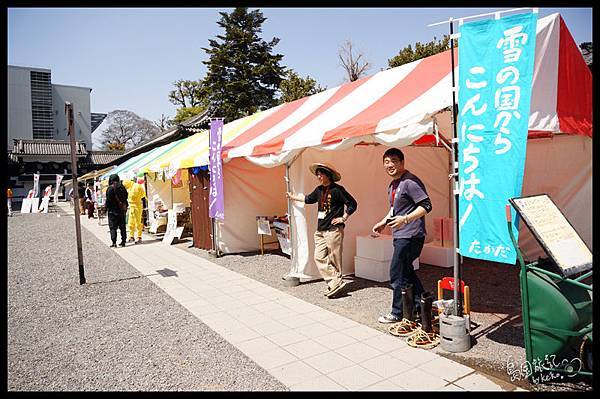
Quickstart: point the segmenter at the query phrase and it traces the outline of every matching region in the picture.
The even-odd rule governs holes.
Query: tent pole
[[[217,259],[219,256],[219,251],[217,247],[217,227],[216,218],[211,218],[212,222],[212,241],[214,253],[214,255]]]
[[[290,238],[291,253],[290,257],[291,261],[291,267],[290,271],[288,275],[293,272],[293,266],[297,249],[293,241],[293,232],[292,225],[293,221],[292,212],[293,209],[291,199],[287,199],[288,218],[288,222]],[[292,163],[296,161],[303,151],[301,150],[289,160],[286,164],[285,174],[286,188],[287,192],[290,192],[291,188],[291,185],[289,177],[289,170],[292,164]]]
[[[175,208],[174,207],[173,204],[173,190],[172,179],[169,179],[170,183],[170,191],[171,205],[171,209]]]
[[[290,238],[291,253],[290,258],[292,266],[293,268],[293,264],[295,257],[295,247],[292,241],[293,237],[292,230],[292,210],[291,199],[287,197],[287,206],[288,222],[288,226]],[[289,177],[290,162],[287,162],[285,170],[286,190],[288,192],[290,192],[291,188]]]
[[[449,196],[448,208],[448,212],[449,218],[453,216],[454,203],[453,198],[453,188],[454,184],[453,173],[453,163],[454,155],[452,150],[448,154],[448,164],[449,178],[448,183],[449,181],[448,192]],[[455,244],[457,243],[453,243],[453,245]],[[443,235],[443,230],[442,233]]]
[[[452,143],[452,155],[453,163],[452,167],[453,173],[453,181],[454,185],[452,199],[453,199],[452,208],[452,213],[454,228],[454,242],[453,261],[454,265],[453,269],[454,275],[454,315],[458,316],[462,316],[462,310],[461,297],[459,293],[461,277],[461,258],[459,254],[458,219],[459,210],[458,183],[458,151],[457,128],[456,124],[457,120],[456,88],[454,66],[455,68],[454,53],[454,36],[453,21],[451,17],[449,21],[450,35],[451,59],[452,89],[452,119],[451,119],[453,138]]]
[[[452,152],[451,144],[443,135],[439,133],[439,125],[434,115],[433,122],[437,140],[441,143],[444,148],[450,153]]]
[[[532,7],[527,7],[523,8],[518,8],[506,10],[503,10],[487,13],[475,15],[463,17],[460,18],[459,21],[469,19],[492,15],[498,15],[498,16],[503,13],[507,13],[511,12],[527,10],[532,9],[534,13],[537,13],[538,8]],[[443,24],[447,22],[453,23],[452,22],[452,18],[448,19],[450,20],[438,22],[427,25],[429,27],[430,27]]]

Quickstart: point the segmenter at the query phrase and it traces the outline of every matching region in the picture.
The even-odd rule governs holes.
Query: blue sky
[[[202,47],[208,47],[208,40],[223,32],[217,24],[220,12],[232,9],[198,8],[87,8],[10,8],[8,12],[8,64],[51,68],[53,83],[92,87],[92,112],[109,112],[115,109],[127,109],[151,120],[157,120],[161,115],[174,116],[176,109],[166,98],[176,79],[198,79],[204,76],[206,70],[202,61],[207,59]],[[499,10],[483,8],[262,8],[267,21],[263,25],[263,38],[269,40],[274,36],[281,39],[274,51],[284,55],[282,64],[317,80],[321,86],[334,87],[342,83],[344,74],[337,57],[338,46],[345,40],[350,39],[356,48],[362,51],[372,66],[368,75],[388,66],[386,61],[407,45],[439,38],[448,32],[448,25],[427,28],[428,23]],[[556,12],[561,13],[577,44],[592,40],[592,8],[540,8],[540,18]]]

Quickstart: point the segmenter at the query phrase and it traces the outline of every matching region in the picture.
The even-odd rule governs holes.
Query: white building
[[[73,105],[76,140],[85,143],[87,148],[91,150],[92,146],[92,133],[107,114],[91,114],[90,97],[92,88],[51,83],[51,70],[42,68],[16,66],[8,65],[8,123],[7,148],[12,148],[13,139],[41,139],[68,140],[67,131],[67,123],[64,108],[66,100]]]
[[[33,174],[39,172],[42,191],[45,185],[55,184],[56,173],[65,175],[65,179],[70,178],[70,150],[65,109],[65,102],[70,102],[73,106],[74,128],[77,145],[77,155],[80,160],[77,170],[84,173],[91,168],[99,167],[108,160],[120,156],[122,152],[108,153],[104,151],[92,151],[92,134],[105,118],[107,114],[91,113],[90,97],[92,88],[51,83],[51,69],[8,65],[8,129],[6,137],[9,154],[9,170],[10,182],[17,200],[26,195],[33,185]]]

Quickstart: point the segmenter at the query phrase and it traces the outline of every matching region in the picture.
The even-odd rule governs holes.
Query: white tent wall
[[[358,145],[344,150],[326,151],[311,148],[304,151],[290,166],[290,179],[293,192],[308,194],[319,184],[308,168],[312,162],[329,162],[343,175],[339,183],[357,200],[358,206],[357,211],[349,218],[344,232],[343,255],[343,274],[354,274],[354,257],[356,253],[356,235],[370,235],[372,226],[388,212],[387,188],[391,180],[383,168],[382,158],[384,153],[389,147],[381,145]],[[401,149],[405,156],[405,166],[421,178],[432,200],[433,210],[426,218],[426,227],[429,233],[428,241],[432,241],[433,217],[449,216],[448,196],[450,187],[448,176],[449,153],[444,148],[424,147],[405,147]],[[307,276],[318,277],[319,273],[313,260],[314,244],[313,235],[316,229],[317,215],[317,208],[316,204],[308,205],[295,202],[293,210],[294,222],[292,229],[293,239],[297,248],[292,269]]]
[[[165,207],[170,208],[172,207],[171,200],[171,192],[170,183],[169,179],[164,182],[158,177],[154,181],[154,173],[150,174],[146,175],[147,184],[146,182],[147,191],[146,195],[148,200],[148,221],[150,226],[154,221],[154,196],[156,195],[163,203]]]
[[[282,216],[287,213],[286,184],[284,179],[285,173],[285,165],[269,168],[265,168],[255,165],[243,158],[237,158],[223,164],[223,177],[224,207],[225,221],[218,221],[218,247],[224,253],[236,253],[254,251],[260,249],[257,229],[256,216]]]
[[[191,207],[191,201],[189,189],[189,177],[188,173],[189,173],[187,169],[181,169],[181,178],[182,184],[178,187],[172,186],[173,192],[173,203],[183,203],[185,207]]]
[[[171,179],[165,179],[165,181],[159,176],[154,180],[154,173],[150,173],[146,175],[147,185],[147,194],[149,214],[149,224],[152,224],[154,217],[153,213],[154,209],[153,199],[156,194],[161,201],[162,201],[165,208],[168,209],[173,209],[173,203],[184,203],[186,207],[190,207],[189,180],[188,171],[184,169],[182,172],[182,188],[171,188]]]
[[[547,193],[562,211],[588,246],[592,249],[591,138],[572,135],[556,135],[551,138],[530,139],[528,143],[522,196]],[[342,179],[339,183],[347,189],[358,202],[357,212],[349,218],[345,231],[342,267],[344,274],[352,274],[354,270],[354,257],[356,253],[356,235],[368,235],[373,224],[382,218],[388,209],[386,191],[390,180],[382,166],[382,156],[388,146],[368,146],[359,145],[343,150],[325,151],[314,148],[306,149],[290,166],[290,177],[292,192],[308,194],[318,185],[316,178],[307,169],[312,162],[328,162],[335,166],[342,175]],[[451,215],[449,171],[449,153],[445,148],[408,146],[403,148],[406,168],[421,178],[432,200],[433,210],[426,217],[427,237],[426,242],[432,241],[433,218]],[[306,205],[295,202],[292,211],[294,223],[292,227],[293,239],[297,249],[292,267],[296,274],[317,278],[319,274],[313,259],[314,240],[313,235],[316,228],[317,210],[315,205]],[[520,223],[519,246],[525,257],[533,260],[545,253],[524,224]]]
[[[522,196],[532,195],[545,193],[549,195],[587,245],[592,251],[592,139],[588,137],[572,135],[556,135],[551,138],[530,139],[527,144],[527,154],[523,184]],[[523,222],[521,221],[519,227],[519,246],[525,257],[534,261],[539,256],[547,256]]]

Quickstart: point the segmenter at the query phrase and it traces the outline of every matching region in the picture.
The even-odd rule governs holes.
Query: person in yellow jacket
[[[12,205],[13,191],[9,186],[6,191],[7,199],[8,217],[12,216]]]
[[[142,199],[146,197],[144,186],[143,173],[139,173],[135,181],[129,181],[124,184],[128,192],[128,199],[129,205],[128,220],[129,242],[141,243],[142,239],[142,232],[143,228],[142,213],[143,208]],[[137,242],[134,237],[137,231]]]

